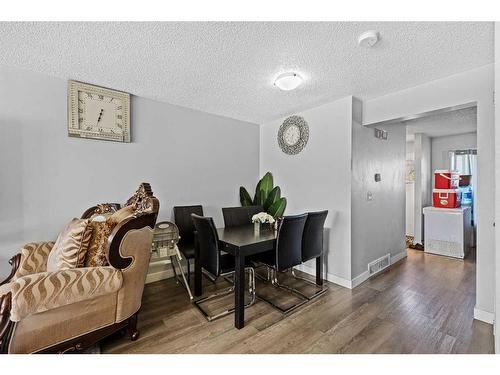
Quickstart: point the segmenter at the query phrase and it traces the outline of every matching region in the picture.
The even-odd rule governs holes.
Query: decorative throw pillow
[[[107,254],[108,238],[114,228],[115,224],[114,220],[110,220],[110,214],[107,218],[103,215],[94,217],[91,222],[92,230],[92,236],[85,260],[85,267],[91,267],[104,266],[108,265]]]
[[[93,229],[90,244],[85,261],[85,267],[89,267],[104,266],[108,265],[107,252],[108,254],[108,239],[115,226],[123,220],[133,215],[135,211],[132,206],[126,206],[111,214],[107,214],[95,216],[91,221],[92,229]]]
[[[76,218],[71,221],[59,235],[52,249],[49,254],[47,262],[47,271],[54,271],[62,269],[81,267],[84,263],[85,258],[89,245],[92,234],[92,227],[89,219],[76,219]]]

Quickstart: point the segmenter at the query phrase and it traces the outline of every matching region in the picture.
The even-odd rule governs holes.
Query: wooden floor
[[[408,257],[384,273],[352,290],[328,283],[329,291],[323,296],[286,317],[263,301],[258,301],[245,312],[246,327],[240,331],[233,327],[233,315],[208,323],[197,309],[189,302],[184,290],[171,279],[147,285],[144,293],[143,304],[139,318],[140,339],[133,343],[125,336],[117,336],[107,339],[101,346],[102,353],[493,353],[492,326],[473,319],[473,310],[475,302],[475,260],[471,258],[464,261],[428,254],[415,250],[408,250]],[[223,302],[231,303],[233,295],[211,307],[214,311],[220,308]],[[285,293],[284,298],[277,298],[275,302],[294,303]],[[270,289],[259,282],[258,289],[267,294]],[[216,286],[204,279],[204,288],[212,289]],[[299,283],[287,278],[288,283]],[[228,283],[223,283],[218,287],[225,287]]]

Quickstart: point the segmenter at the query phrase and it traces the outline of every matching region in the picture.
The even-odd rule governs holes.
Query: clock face
[[[293,125],[291,126],[290,126],[285,130],[283,134],[283,138],[286,144],[290,146],[294,145],[299,141],[300,137],[300,131],[298,127],[298,126]]]
[[[129,119],[129,94],[72,81],[69,81],[69,120],[68,131],[70,136],[85,138],[90,138],[126,142],[130,142]]]
[[[294,155],[300,153],[307,144],[309,137],[309,128],[307,123],[303,117],[294,115],[287,118],[285,120],[280,127],[278,133],[278,143],[283,152],[290,155]]]

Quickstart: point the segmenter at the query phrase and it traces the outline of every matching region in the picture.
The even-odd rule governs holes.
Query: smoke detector
[[[358,45],[362,47],[369,48],[373,47],[379,40],[379,33],[376,31],[372,30],[362,33],[358,38]]]

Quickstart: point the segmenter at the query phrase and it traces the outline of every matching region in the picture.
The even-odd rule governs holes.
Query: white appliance
[[[458,208],[452,209],[429,207],[423,208],[424,220],[424,252],[458,258],[463,259],[468,253],[473,243],[473,229],[471,223],[471,206],[465,206]]]

